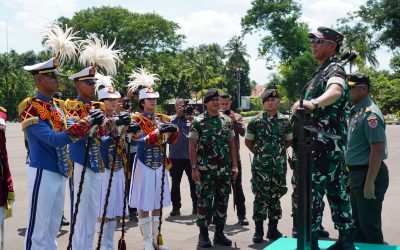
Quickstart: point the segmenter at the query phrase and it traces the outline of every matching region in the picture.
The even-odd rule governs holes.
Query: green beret
[[[317,30],[317,32],[312,32],[308,33],[308,37],[312,39],[313,38],[319,38],[328,40],[333,41],[339,43],[341,43],[344,37],[344,35],[337,31],[331,28],[323,27],[319,27]]]
[[[265,91],[261,96],[262,100],[262,104],[263,103],[269,98],[279,98],[279,94],[277,90],[275,89],[269,89]]]
[[[371,82],[368,76],[359,72],[354,72],[356,73],[352,73],[348,74],[348,82],[349,86],[353,86],[358,85],[367,86],[369,87]]]
[[[214,97],[218,97],[219,96],[218,89],[216,88],[211,88],[207,90],[207,91],[204,95],[204,103],[206,103],[213,99]]]

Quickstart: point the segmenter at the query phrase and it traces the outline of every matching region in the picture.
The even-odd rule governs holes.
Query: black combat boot
[[[210,248],[212,246],[209,237],[208,231],[208,227],[204,226],[200,226],[202,227],[199,227],[200,231],[198,243],[198,246],[204,248]]]
[[[253,242],[256,243],[261,243],[263,240],[264,234],[263,225],[264,221],[255,221],[255,232],[253,236]]]
[[[270,240],[276,240],[284,236],[282,234],[277,228],[278,220],[269,220],[267,235],[267,238]]]
[[[344,232],[340,231],[342,232],[339,232],[339,239],[331,246],[326,250],[355,250],[355,248],[353,240],[353,235],[351,231]]]
[[[311,243],[311,250],[320,250],[320,249],[318,245],[318,238],[316,238],[310,237],[312,238]]]
[[[325,238],[329,237],[329,232],[325,230],[325,229],[321,224],[319,232],[319,237],[323,237]]]
[[[232,245],[232,241],[227,238],[224,234],[223,229],[224,229],[224,225],[223,224],[221,225],[217,224],[216,227],[213,241],[215,245],[216,244],[217,244],[225,246],[230,246]]]

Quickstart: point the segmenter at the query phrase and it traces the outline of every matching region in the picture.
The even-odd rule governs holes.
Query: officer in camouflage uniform
[[[291,143],[293,136],[290,121],[280,113],[278,111],[280,101],[278,91],[274,89],[269,89],[262,94],[262,102],[264,107],[264,111],[252,118],[248,125],[245,138],[245,144],[254,155],[252,166],[252,177],[251,182],[252,186],[252,190],[255,196],[253,204],[253,220],[255,221],[256,229],[253,238],[253,243],[258,243],[262,242],[264,233],[263,228],[263,223],[268,216],[269,222],[267,237],[271,240],[275,240],[283,236],[277,228],[278,221],[282,216],[282,211],[280,203],[280,198],[287,192],[286,181],[287,162],[286,155],[286,149]]]
[[[349,123],[348,146],[345,157],[347,166],[350,171],[351,200],[355,225],[354,240],[357,242],[363,242],[373,244],[384,244],[382,230],[382,222],[381,218],[382,206],[385,194],[389,184],[389,176],[388,169],[383,160],[387,158],[387,143],[385,131],[385,121],[382,113],[369,96],[370,82],[369,77],[360,73],[349,74],[350,98],[354,105],[351,110],[351,117]]]
[[[355,249],[352,237],[352,232],[353,228],[351,207],[349,195],[346,191],[347,182],[344,177],[345,172],[344,157],[344,153],[346,145],[347,125],[347,119],[349,115],[349,93],[346,73],[340,64],[338,64],[336,55],[344,38],[342,34],[332,29],[323,27],[319,27],[316,33],[308,33],[311,40],[312,54],[320,66],[309,83],[305,94],[304,107],[314,112],[313,113],[314,127],[324,132],[337,135],[343,138],[339,140],[333,140],[319,133],[313,141],[312,156],[312,201],[313,205],[312,212],[312,249],[319,249],[318,244],[319,231],[323,214],[323,205],[322,198],[326,193],[329,202],[332,214],[332,219],[335,225],[335,229],[339,230],[339,240],[328,249],[338,249],[342,250]],[[295,112],[300,103],[298,101],[293,107],[293,111]]]
[[[211,247],[211,243],[208,235],[208,226],[213,216],[216,227],[213,243],[229,246],[233,243],[224,235],[223,231],[226,220],[229,195],[231,190],[231,178],[236,178],[238,172],[236,155],[235,150],[233,126],[231,120],[231,118],[219,112],[219,94],[217,89],[211,88],[204,94],[204,103],[206,106],[206,111],[193,120],[190,128],[189,139],[189,155],[192,167],[192,179],[196,183],[198,215],[197,224],[200,229],[198,247]],[[215,207],[213,210],[213,202]]]

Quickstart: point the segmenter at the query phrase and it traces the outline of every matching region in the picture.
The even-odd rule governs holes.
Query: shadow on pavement
[[[189,225],[193,225],[195,224],[197,219],[197,215],[193,214],[189,215],[179,216],[170,216],[165,219],[166,221],[174,223]]]

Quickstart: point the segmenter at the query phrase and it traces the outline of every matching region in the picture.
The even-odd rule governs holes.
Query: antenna
[[[8,40],[8,24],[6,21],[6,47],[7,55],[9,51]]]

